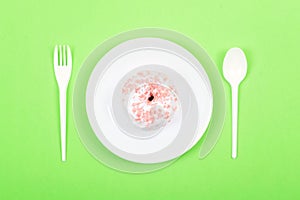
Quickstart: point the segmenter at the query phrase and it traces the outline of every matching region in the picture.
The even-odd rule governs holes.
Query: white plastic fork
[[[61,157],[62,161],[66,161],[66,99],[67,89],[71,74],[72,68],[72,56],[70,48],[68,45],[56,45],[54,51],[54,68],[55,74],[59,89],[60,107],[60,118],[61,140]]]

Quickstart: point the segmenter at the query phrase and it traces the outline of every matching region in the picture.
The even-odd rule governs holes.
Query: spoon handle
[[[237,156],[237,130],[238,112],[238,85],[234,85],[233,87],[232,85],[232,157],[234,160]]]

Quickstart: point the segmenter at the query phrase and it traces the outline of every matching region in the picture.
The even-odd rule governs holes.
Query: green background
[[[300,2],[295,0],[277,1],[266,0],[236,1],[191,1],[159,0],[143,1],[139,0],[121,1],[112,0],[108,1],[62,1],[54,0],[41,2],[36,0],[16,1],[2,1],[0,9],[0,86],[1,93],[0,174],[0,199],[164,199],[300,199],[299,181],[300,177],[299,91],[300,69]],[[150,174],[136,175],[117,172],[102,165],[89,154],[81,143],[75,129],[71,107],[71,98],[68,101],[68,152],[67,163],[60,162],[58,98],[58,92],[52,64],[52,52],[55,44],[69,44],[73,52],[73,72],[67,96],[71,97],[76,76],[82,63],[91,50],[106,39],[118,33],[140,27],[160,27],[176,30],[192,38],[205,48],[221,70],[222,61],[226,51],[233,46],[239,46],[245,50],[248,61],[248,74],[240,88],[239,137],[239,148],[237,161],[230,158],[231,141],[230,112],[227,112],[225,125],[220,140],[209,156],[203,160],[198,160],[199,144],[168,168]],[[225,84],[226,94],[230,92],[229,85]],[[229,100],[226,107],[230,108]]]

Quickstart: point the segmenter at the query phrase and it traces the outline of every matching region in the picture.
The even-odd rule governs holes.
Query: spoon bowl
[[[246,57],[243,51],[239,48],[231,48],[226,54],[223,64],[223,73],[225,78],[231,85],[235,85],[240,83],[245,77],[247,72],[247,62]]]

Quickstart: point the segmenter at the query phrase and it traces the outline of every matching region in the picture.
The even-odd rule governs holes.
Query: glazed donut
[[[162,83],[163,81],[167,82],[167,77],[160,74],[155,74],[148,72],[140,72],[134,76],[126,82],[123,88],[123,92],[126,96],[128,93],[127,106],[128,113],[134,124],[141,128],[155,128],[164,126],[166,123],[170,122],[175,112],[178,108],[178,99],[176,93],[172,87]]]
[[[132,93],[129,98],[128,105],[128,110],[129,114],[134,121],[141,127],[145,128],[146,127],[154,127],[161,126],[170,121],[174,113],[177,109],[177,99],[176,95],[170,88],[166,86],[153,83],[147,83],[143,84],[137,88]]]

